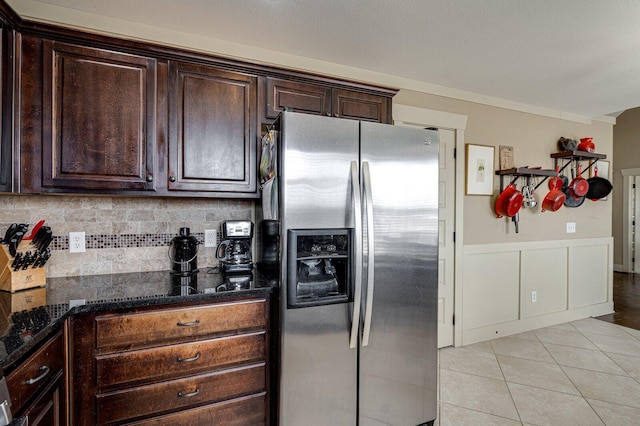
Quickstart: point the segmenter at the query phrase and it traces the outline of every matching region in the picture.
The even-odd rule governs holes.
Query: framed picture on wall
[[[466,172],[465,195],[493,195],[493,190],[494,160],[495,147],[482,145],[466,144]]]

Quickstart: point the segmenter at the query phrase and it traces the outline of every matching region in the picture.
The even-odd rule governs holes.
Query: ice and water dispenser
[[[315,229],[311,230],[288,230],[288,288],[287,307],[296,308],[339,303],[346,303],[351,301],[351,261],[353,257],[352,236],[352,229]]]

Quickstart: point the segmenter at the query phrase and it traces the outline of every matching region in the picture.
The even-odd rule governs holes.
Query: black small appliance
[[[172,269],[171,273],[172,279],[173,286],[184,286],[197,287],[197,277],[198,271],[197,267],[198,241],[194,236],[190,235],[190,228],[184,226],[180,231],[179,235],[173,238],[170,244],[169,257],[172,262]]]
[[[226,221],[222,223],[222,240],[219,244],[216,251],[216,258],[222,262],[222,270],[223,274],[247,274],[251,272],[253,268],[252,253],[252,240],[254,232],[254,226],[252,222],[247,220],[238,220],[236,221]]]
[[[279,223],[277,220],[263,220],[261,224],[261,262],[265,265],[269,266],[278,264],[279,256],[279,234],[280,236]]]

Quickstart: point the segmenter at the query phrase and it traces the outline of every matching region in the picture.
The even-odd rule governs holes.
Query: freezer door
[[[350,348],[350,329],[353,304],[348,301],[318,306],[288,306],[287,285],[281,285],[281,351],[279,424],[287,426],[339,425],[354,426],[357,420],[357,347]],[[282,232],[282,260],[281,283],[288,283],[287,271],[289,248],[289,232],[295,230],[354,229],[351,169],[352,161],[358,161],[358,146],[359,124],[355,121],[284,112],[281,118],[280,185]]]
[[[363,293],[365,326],[370,314],[370,328],[362,333],[369,338],[361,347],[359,395],[360,409],[359,425],[417,425],[436,419],[437,334],[438,179],[438,133],[431,131],[361,122],[361,160],[369,169],[370,181],[364,176],[363,185],[373,203],[372,207],[373,227],[365,237],[365,248],[373,232],[373,266],[365,252],[365,281],[373,273],[373,291],[369,288]]]

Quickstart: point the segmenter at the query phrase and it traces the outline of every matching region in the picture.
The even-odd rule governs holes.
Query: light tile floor
[[[611,426],[640,425],[640,331],[591,318],[457,348],[442,348],[439,353],[439,419],[435,423],[444,426],[489,425],[526,425],[575,426],[604,425]]]

